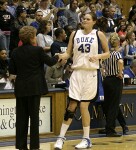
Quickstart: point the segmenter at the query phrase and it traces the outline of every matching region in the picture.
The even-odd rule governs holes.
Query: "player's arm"
[[[72,56],[73,50],[73,42],[74,44],[73,40],[75,33],[75,31],[73,31],[70,36],[68,46],[66,52],[62,54],[59,54],[59,60],[64,59],[62,60],[70,58]]]
[[[94,63],[95,62],[100,59],[106,59],[110,57],[109,49],[107,40],[104,34],[100,31],[98,31],[98,35],[102,46],[103,53],[101,54],[94,55],[90,56],[89,61]]]
[[[99,31],[98,30],[98,34],[102,47],[103,53],[98,55],[99,59],[106,59],[110,57],[108,56],[110,56],[108,43],[106,37],[103,32]]]

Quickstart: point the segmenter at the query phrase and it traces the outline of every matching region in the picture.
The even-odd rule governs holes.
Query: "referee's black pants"
[[[126,124],[126,121],[124,117],[120,107],[119,108],[117,118],[118,121],[122,128],[125,128]],[[105,115],[104,103],[105,102],[101,102],[102,110],[103,108],[103,112]]]
[[[104,92],[104,111],[106,118],[106,133],[108,134],[115,133],[116,121],[118,115],[119,107],[120,102],[122,93],[123,84],[123,80],[115,76],[109,76],[111,77],[106,77],[103,82]]]
[[[40,100],[41,96],[37,95],[39,96],[35,96],[17,97],[16,100],[16,148],[19,149],[27,149],[27,140],[28,128],[29,116],[30,118],[30,149],[38,149],[39,147],[39,112]]]
[[[117,119],[122,128],[124,128],[126,125],[126,121],[124,117],[120,107],[119,106],[118,116],[117,114]]]

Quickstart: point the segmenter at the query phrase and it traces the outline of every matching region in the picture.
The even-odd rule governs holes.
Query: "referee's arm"
[[[123,74],[124,64],[123,59],[119,59],[118,62],[118,66],[119,72],[117,76],[121,79],[123,79]]]

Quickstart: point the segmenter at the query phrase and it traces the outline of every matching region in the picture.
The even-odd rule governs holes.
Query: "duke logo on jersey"
[[[79,37],[81,38],[76,38],[77,43],[85,42],[90,43],[92,43],[94,39],[93,37]]]

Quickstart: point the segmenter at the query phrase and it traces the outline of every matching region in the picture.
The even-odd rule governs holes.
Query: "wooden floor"
[[[99,138],[92,138],[92,142],[93,144],[92,148],[89,149],[92,150],[136,150],[136,134],[132,134],[134,135],[128,135],[120,137],[112,138],[105,138],[107,137]],[[70,141],[66,141],[64,145],[63,150],[75,150],[74,146],[80,142],[80,140],[68,140]],[[54,150],[54,142],[49,142],[51,143],[41,143],[41,150]],[[8,147],[0,147],[0,150],[14,150],[16,149],[12,146]],[[89,150],[88,148],[87,150]]]

